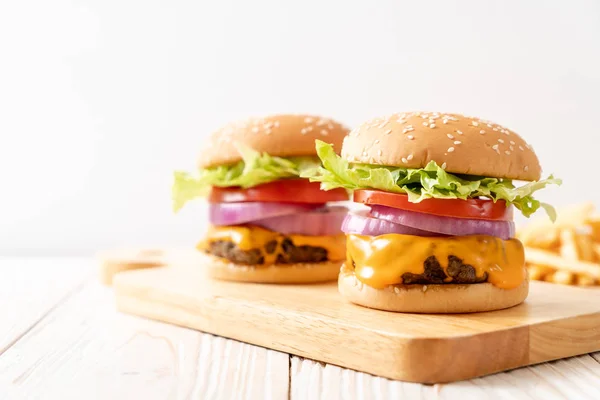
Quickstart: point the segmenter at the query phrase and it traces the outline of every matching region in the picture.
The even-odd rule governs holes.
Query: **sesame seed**
[[[442,120],[443,124],[447,124],[448,123],[448,119],[445,118]]]
[[[494,127],[492,125],[488,123],[487,126],[491,128]]]
[[[429,126],[429,128],[434,128],[437,126],[433,123],[432,122]]]
[[[498,144],[496,144],[492,146],[492,149],[499,153],[498,146]]]
[[[455,145],[458,145],[462,143],[462,142],[457,140],[453,142]]]
[[[252,132],[255,133],[257,133],[259,130],[259,128],[255,126],[252,128]]]
[[[515,145],[515,142],[511,140],[509,143],[512,145]]]
[[[498,142],[503,144],[504,142],[504,140],[502,139],[498,139]]]
[[[447,151],[449,152],[453,152],[455,150],[454,147],[449,147]]]
[[[481,134],[485,134],[485,130],[480,130],[479,134],[480,133]]]
[[[378,139],[377,138],[374,142],[374,144],[376,144],[380,143],[380,140]]]
[[[400,289],[398,287],[394,287],[394,291],[397,295],[398,294],[400,293]]]
[[[523,146],[519,145],[519,149],[522,151],[524,151],[524,150]]]
[[[409,161],[413,159],[413,154],[409,154],[407,157],[407,161],[408,159]]]
[[[524,166],[524,171],[527,172],[529,168],[527,167],[529,166]]]
[[[454,139],[454,136],[452,134],[448,133],[447,136],[449,139]]]
[[[307,131],[309,131],[309,132],[313,130],[313,126],[308,126],[307,128],[306,126]],[[356,135],[358,136],[358,131]]]
[[[513,151],[514,149],[515,148],[511,145],[510,147],[509,145],[510,150]]]
[[[456,131],[459,135],[463,135],[463,132],[459,130],[456,130]]]
[[[414,136],[410,135],[409,135],[406,137],[410,140],[413,140],[414,138]]]
[[[447,165],[445,161],[441,166],[442,169],[445,169]]]
[[[327,124],[328,129],[330,129],[330,130],[334,129],[333,125],[330,123]]]
[[[306,117],[304,120],[305,123],[311,123],[315,120],[311,117]]]
[[[384,132],[384,133],[388,135],[392,133],[392,131],[393,130],[389,129]]]
[[[407,163],[408,162],[406,158],[405,157],[401,157],[403,158],[401,159],[403,163]]]
[[[475,121],[470,122],[472,123],[472,125],[476,127],[479,126],[479,123]]]
[[[328,131],[324,129],[323,129],[320,131],[321,135],[326,136],[328,135]]]
[[[421,123],[425,126],[428,126],[428,123],[426,122]]]
[[[300,132],[303,136],[304,135],[307,133],[307,129],[306,128],[303,128],[303,130],[302,128]]]
[[[383,153],[381,149],[379,150],[378,151],[378,155],[381,156],[382,156]]]
[[[270,130],[272,129],[267,129],[265,132],[266,135],[270,135],[272,131]]]
[[[505,153],[506,155],[510,155],[512,153],[510,151],[506,150]]]
[[[424,292],[426,292],[428,288],[427,285],[423,285],[422,290]]]
[[[498,128],[494,128],[491,130],[495,131],[498,131]]]

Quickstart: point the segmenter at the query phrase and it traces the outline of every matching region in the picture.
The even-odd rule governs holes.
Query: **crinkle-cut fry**
[[[564,259],[560,256],[549,251],[530,247],[525,247],[525,258],[527,263],[546,266],[560,270],[564,270],[588,276],[596,279],[600,279],[600,265],[586,261]]]

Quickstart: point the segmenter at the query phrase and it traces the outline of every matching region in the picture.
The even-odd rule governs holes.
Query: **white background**
[[[597,146],[600,85],[600,2],[594,1],[369,1],[126,1],[106,0],[0,1],[0,255],[90,254],[100,248],[129,245],[191,245],[199,238],[206,223],[201,203],[173,216],[170,209],[170,188],[173,169],[192,169],[199,146],[208,133],[232,119],[276,112],[308,112],[322,114],[352,125],[379,114],[420,109],[461,112],[497,121],[521,133],[535,148],[547,173],[554,172],[566,181],[560,190],[547,190],[541,197],[558,205],[588,199],[600,201]]]

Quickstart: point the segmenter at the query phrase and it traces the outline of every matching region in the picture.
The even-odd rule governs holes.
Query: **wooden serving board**
[[[600,291],[532,281],[529,296],[524,304],[505,310],[473,314],[439,315],[402,314],[368,309],[348,303],[338,295],[336,284],[292,285],[249,284],[211,280],[196,269],[168,266],[120,273],[115,277],[115,289],[118,309],[124,312],[186,327],[392,379],[424,383],[452,382],[528,365],[600,350]]]

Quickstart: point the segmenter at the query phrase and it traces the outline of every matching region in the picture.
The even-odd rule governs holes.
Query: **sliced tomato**
[[[466,200],[456,199],[426,199],[418,203],[412,203],[408,201],[408,196],[404,194],[391,193],[377,190],[358,190],[354,192],[354,201],[366,204],[377,204],[405,210],[412,211],[441,216],[475,219],[498,220],[509,221],[513,221],[513,207],[507,206],[504,200],[499,200],[494,203],[492,200],[482,199],[470,199]]]
[[[212,203],[225,202],[253,202],[257,201],[264,202],[283,202],[306,203],[323,203],[335,201],[346,201],[350,199],[345,189],[335,189],[328,191],[321,191],[319,182],[311,182],[307,179],[287,179],[272,182],[245,189],[237,187],[213,187],[209,196],[208,201]]]

